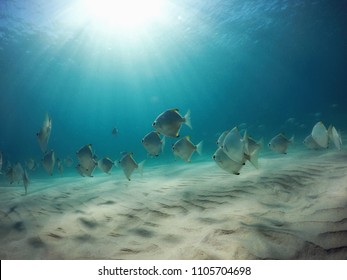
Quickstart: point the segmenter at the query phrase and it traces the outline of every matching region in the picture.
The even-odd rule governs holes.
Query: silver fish
[[[157,130],[156,131],[165,136],[176,138],[180,137],[179,136],[179,132],[182,125],[184,123],[191,128],[192,128],[191,124],[190,115],[190,110],[188,110],[188,111],[184,117],[182,117],[179,113],[178,109],[171,109],[162,113],[157,117],[153,123],[153,127]]]
[[[55,164],[55,154],[53,150],[49,150],[51,151],[46,152],[42,160],[42,165],[45,170],[48,174],[52,176],[53,175],[53,171]]]
[[[40,130],[36,135],[39,143],[40,148],[42,152],[46,152],[48,143],[50,137],[52,126],[52,120],[49,116],[48,113],[46,113],[45,118],[43,122],[42,126]]]
[[[240,175],[240,171],[244,164],[245,164],[245,160],[244,158],[243,162],[237,162],[228,157],[228,155],[224,152],[223,148],[219,147],[216,151],[214,155],[212,157],[219,167],[224,170],[231,174]]]
[[[226,136],[230,131],[231,130],[227,130],[223,132],[219,137],[216,143],[218,146],[219,147],[223,147],[224,140]]]
[[[286,154],[287,152],[286,153],[289,144],[293,143],[294,139],[294,136],[293,136],[289,139],[288,139],[281,133],[272,138],[268,145],[270,149],[274,151],[282,154]]]
[[[334,126],[330,125],[328,129],[328,131],[329,139],[334,143],[335,147],[339,150],[341,150],[342,145],[342,141],[340,133],[339,134]]]
[[[222,147],[224,151],[228,156],[231,159],[237,162],[242,163],[244,159],[245,145],[245,144],[241,136],[237,127],[235,127],[225,136]]]
[[[303,142],[304,144],[307,148],[317,150],[322,148],[321,146],[317,144],[315,140],[313,138],[311,134],[309,135],[305,138]]]
[[[76,169],[81,176],[86,177],[84,176],[93,177],[93,172],[95,169],[97,165],[97,161],[96,163],[94,160],[90,160],[87,165],[84,166],[79,163],[76,167]]]
[[[112,130],[112,135],[117,136],[119,131],[118,130],[115,126]]]
[[[76,155],[80,164],[85,167],[89,165],[91,160],[94,159],[94,154],[92,149],[92,145],[91,144],[87,144],[80,148],[76,153]]]
[[[328,131],[321,120],[314,125],[314,126],[311,133],[312,137],[317,144],[323,148],[327,148],[328,146]]]
[[[259,153],[263,145],[263,139],[261,139],[258,141],[254,140],[253,138],[248,135],[247,131],[246,131],[243,138],[244,146],[244,157],[252,163],[255,168],[257,168],[259,167],[258,163],[258,159]]]
[[[202,149],[203,141],[196,145],[191,142],[189,136],[187,136],[177,141],[172,147],[173,152],[175,156],[178,156],[184,160],[184,161],[189,162],[191,161],[191,157],[195,150],[200,156],[202,152]]]
[[[106,157],[103,157],[105,158],[99,160],[98,163],[98,167],[104,172],[108,174],[110,174],[110,172],[114,164],[114,163],[110,158]]]
[[[144,163],[144,161],[138,164],[137,163],[134,159],[133,157],[133,153],[129,152],[125,152],[121,153],[121,158],[118,162],[120,166],[121,166],[126,177],[129,181],[131,180],[130,177],[134,170],[137,169],[139,170],[140,174],[142,174],[143,167]]]
[[[151,131],[153,132],[151,132],[145,135],[141,142],[148,153],[153,156],[157,156],[163,151],[165,144],[165,138],[164,136],[161,140],[160,135],[158,132]]]

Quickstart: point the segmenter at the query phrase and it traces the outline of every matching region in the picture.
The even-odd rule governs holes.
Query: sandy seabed
[[[25,197],[22,185],[11,186],[3,177],[0,182],[0,259],[7,259],[347,259],[347,151],[299,151],[283,156],[264,157],[260,159],[260,167],[257,171],[248,162],[239,176],[229,174],[218,168],[212,160],[194,162],[189,164],[178,162],[172,164],[145,167],[143,176],[134,173],[131,182],[127,181],[119,169],[114,169],[112,175],[98,173],[94,178],[83,178],[73,174],[61,177],[57,175],[43,179],[32,179],[28,193]]]

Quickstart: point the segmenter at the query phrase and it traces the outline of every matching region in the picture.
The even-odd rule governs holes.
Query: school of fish
[[[150,157],[158,157],[164,150],[166,137],[178,139],[171,147],[174,157],[189,163],[194,153],[202,155],[203,141],[195,145],[188,135],[181,137],[180,131],[183,124],[192,129],[190,111],[183,116],[179,113],[179,109],[169,109],[159,114],[152,124],[153,130],[144,135],[141,142]],[[260,151],[264,148],[263,139],[256,140],[251,137],[246,128],[242,134],[237,126],[236,126],[221,133],[216,142],[217,148],[212,158],[221,169],[231,174],[240,175],[241,168],[249,161],[255,168],[259,168],[258,160]],[[134,154],[130,151],[125,151],[120,154],[119,159],[114,161],[106,156],[99,159],[93,150],[92,144],[83,144],[76,152],[77,163],[75,167],[77,173],[84,177],[93,177],[93,173],[96,168],[107,174],[111,174],[112,168],[116,166],[122,168],[126,179],[130,181],[132,173],[137,169],[142,175],[145,160],[138,163],[134,158]],[[64,171],[64,166],[70,168],[75,164],[73,159],[70,155],[62,160],[57,158],[53,149],[47,149],[52,129],[52,119],[47,112],[44,118],[41,128],[36,134],[39,146],[42,153],[41,166],[49,175],[53,176],[55,165],[61,175]],[[310,134],[303,140],[303,144],[309,149],[315,150],[326,149],[331,145],[335,146],[337,150],[342,150],[342,141],[341,134],[332,124],[327,128],[321,120],[313,126]],[[26,161],[23,168],[22,164],[18,162],[12,165],[8,160],[4,168],[4,155],[0,150],[0,175],[5,174],[10,184],[23,182],[25,194],[27,194],[30,180],[27,172],[33,172],[39,167],[39,163],[31,158]],[[288,139],[282,132],[272,138],[268,144],[268,148],[272,151],[281,154],[287,154],[288,147],[294,142],[294,136]],[[112,136],[117,136],[119,132],[115,126],[112,130]]]

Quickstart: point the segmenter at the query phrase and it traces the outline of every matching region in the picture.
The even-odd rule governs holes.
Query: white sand
[[[110,176],[99,173],[93,178],[83,178],[76,174],[69,177],[56,176],[45,179],[32,179],[28,195],[24,196],[23,186],[10,186],[3,177],[0,181],[0,259],[7,259],[347,259],[347,151],[304,151],[283,156],[277,155],[260,159],[260,169],[256,170],[248,163],[238,176],[229,174],[218,168],[212,160],[188,164],[182,162],[145,168],[143,177],[134,173],[131,183],[127,181],[120,170],[114,170]]]

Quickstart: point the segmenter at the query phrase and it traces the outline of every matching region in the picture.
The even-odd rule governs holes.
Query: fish
[[[16,163],[13,167],[10,163],[8,166],[6,170],[6,176],[10,183],[11,184],[15,182],[19,183],[22,179],[23,173],[24,172],[21,164],[20,163]]]
[[[192,128],[191,124],[190,111],[189,109],[183,118],[182,116],[181,116],[178,109],[169,109],[159,115],[154,121],[152,125],[155,129],[158,132],[163,135],[168,137],[177,138],[180,136],[179,134],[182,124],[186,124],[188,127]]]
[[[309,135],[304,139],[303,143],[307,148],[315,150],[317,150],[323,148],[319,145],[317,143],[313,138],[311,134]]]
[[[117,136],[119,131],[115,126],[112,130],[112,135]]]
[[[311,133],[312,137],[314,140],[320,147],[324,148],[328,148],[328,131],[322,121],[318,121],[314,126]]]
[[[134,160],[132,152],[123,152],[122,151],[120,160],[118,162],[122,169],[127,179],[130,181],[131,179],[130,177],[134,170],[137,169],[138,169],[141,175],[142,175],[143,166],[145,161],[140,162],[139,164]]]
[[[286,154],[287,152],[286,153],[289,144],[292,144],[294,141],[294,136],[293,136],[289,139],[288,139],[281,133],[279,133],[279,134],[272,138],[268,145],[270,149],[281,154]]]
[[[191,161],[191,157],[195,150],[200,156],[202,152],[202,149],[203,141],[196,145],[191,142],[189,136],[187,136],[174,143],[172,147],[172,148],[174,155],[179,157],[183,159],[184,161],[189,162]]]
[[[92,145],[91,144],[87,144],[82,147],[76,152],[76,155],[80,164],[83,166],[88,166],[90,162],[91,159],[94,159],[94,154],[92,149]]]
[[[69,156],[67,156],[64,160],[64,162],[65,166],[70,167],[73,165],[73,159]]]
[[[77,172],[83,177],[87,176],[89,177],[93,177],[93,172],[95,169],[97,165],[97,162],[93,161],[95,160],[90,160],[88,164],[84,166],[79,163],[76,167]]]
[[[219,137],[216,143],[218,146],[219,147],[223,147],[223,143],[226,136],[230,131],[231,130],[227,130],[223,132]]]
[[[261,149],[263,146],[263,139],[261,139],[258,141],[254,140],[253,138],[248,135],[247,131],[246,130],[243,138],[244,146],[244,158],[250,161],[255,168],[259,168],[258,159],[259,153]]]
[[[62,174],[64,170],[63,164],[61,160],[58,158],[57,161],[57,167],[60,174]]]
[[[340,151],[342,146],[342,139],[340,133],[338,133],[335,127],[331,125],[330,125],[328,129],[328,134],[329,138],[334,144],[336,148]]]
[[[27,190],[28,186],[30,183],[30,181],[26,170],[25,168],[22,176],[23,182],[23,183],[25,190],[25,194],[27,194]]]
[[[225,136],[222,147],[224,151],[228,156],[231,159],[237,162],[242,163],[244,159],[244,156],[245,144],[242,137],[241,136],[237,127],[235,127]]]
[[[160,135],[158,132],[152,131],[144,136],[144,137],[141,141],[144,147],[148,153],[149,154],[152,156],[159,156],[159,154],[163,151],[165,144],[165,135],[161,140]]]
[[[228,157],[228,155],[227,155],[222,147],[218,147],[218,148],[212,157],[213,159],[220,168],[228,172],[229,173],[237,175],[240,175],[240,171],[243,166],[244,166],[245,162],[245,160],[242,161],[244,162],[239,162],[235,161]]]
[[[0,174],[2,174],[3,158],[3,156],[1,150],[0,152]]]
[[[42,160],[42,165],[44,169],[48,174],[52,176],[53,175],[53,171],[55,164],[55,154],[53,150],[49,150],[51,151],[46,152]]]
[[[103,157],[105,158],[99,160],[98,163],[98,167],[104,172],[108,174],[110,174],[110,172],[114,164],[114,163],[110,158],[106,157]]]
[[[52,126],[52,120],[48,114],[49,113],[46,113],[42,126],[40,130],[36,135],[38,140],[41,151],[44,153],[47,151],[47,147],[51,132]]]
[[[32,158],[30,158],[26,163],[26,167],[27,167],[29,171],[34,171],[36,170],[38,166],[36,161]]]

